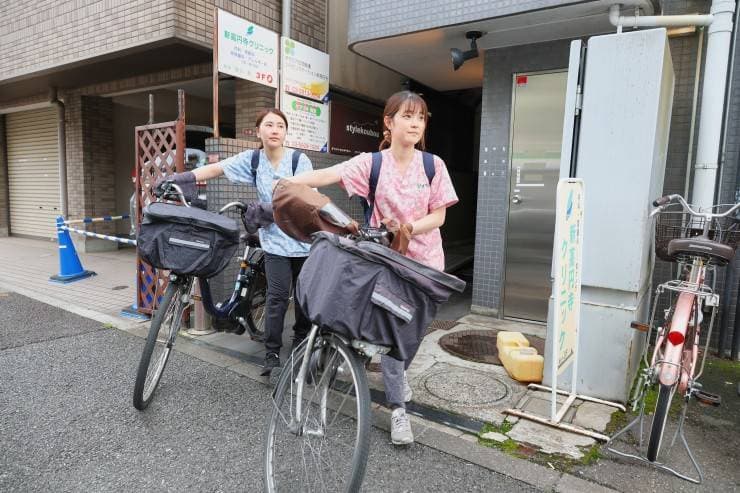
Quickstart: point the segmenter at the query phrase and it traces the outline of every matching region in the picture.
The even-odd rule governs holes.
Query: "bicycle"
[[[187,308],[194,299],[193,288],[195,277],[171,272],[168,278],[169,282],[154,314],[138,368],[133,395],[133,404],[136,409],[143,410],[150,404],[168,361]],[[264,326],[266,291],[267,284],[264,267],[264,256],[256,234],[242,234],[239,239],[244,246],[244,251],[240,258],[240,266],[231,295],[225,302],[214,304],[208,278],[198,277],[202,303],[206,311],[214,320],[236,325],[238,333],[248,332],[250,338],[259,342],[264,341]],[[158,197],[166,201],[177,201],[185,207],[191,207],[178,185],[169,183]],[[227,204],[218,211],[220,215],[233,208],[241,212],[248,206],[241,202],[235,201]]]
[[[720,405],[719,396],[703,391],[699,379],[702,374],[720,296],[714,292],[714,275],[712,288],[705,283],[709,273],[715,273],[716,267],[725,265],[733,261],[737,242],[740,238],[739,220],[733,214],[740,208],[740,204],[712,206],[708,212],[695,211],[680,195],[670,195],[654,200],[650,218],[656,217],[654,249],[657,257],[676,264],[683,275],[657,286],[648,324],[633,322],[632,327],[645,332],[646,336],[642,359],[644,367],[640,374],[631,400],[633,413],[639,408],[639,415],[607,442],[607,450],[622,456],[640,460],[699,485],[703,480],[703,474],[686,440],[683,429],[688,404],[692,397],[705,404]],[[671,403],[676,394],[682,397],[683,403],[678,422],[670,447],[675,445],[676,437],[680,438],[699,478],[683,474],[658,461],[662,445]],[[657,386],[658,396],[650,429],[645,456],[626,453],[613,448],[613,441],[639,423],[639,450],[643,448],[643,423],[646,395]],[[659,301],[664,294],[669,294],[668,308],[664,310],[663,322],[657,329],[652,354],[648,361],[648,354]],[[705,347],[699,350],[706,309],[711,309]],[[702,353],[701,364],[697,366],[700,351]],[[680,210],[670,207],[680,205]]]
[[[349,299],[356,301],[355,292],[348,293],[356,282],[354,277],[345,284],[337,280],[336,275],[363,277],[362,269],[340,255],[351,250],[365,256],[372,268],[381,269],[384,260],[391,256],[397,270],[414,262],[384,247],[390,244],[391,236],[385,228],[372,228],[364,226],[344,236],[318,232],[299,278],[296,289],[296,300],[313,323],[306,339],[291,353],[278,378],[272,397],[273,409],[266,428],[264,463],[264,487],[266,492],[294,491],[299,483],[301,491],[359,491],[364,478],[369,450],[370,416],[371,399],[365,369],[374,355],[393,353],[392,343],[381,344],[369,334],[381,316],[399,317],[399,326],[413,332],[416,327],[408,323],[412,318],[425,328],[436,310],[436,304],[431,310],[418,300],[415,313],[407,312],[413,304],[396,303],[389,291],[379,292],[378,284],[358,287],[366,297],[371,292],[375,310],[383,310],[379,316],[365,313],[345,301]],[[440,282],[438,289],[447,293],[436,298],[435,302],[443,303],[452,291],[462,291],[465,285],[463,281],[435,270],[430,282]],[[346,227],[352,220],[330,202],[319,212],[336,226]],[[354,321],[362,319],[367,329],[363,336]],[[338,245],[337,251],[321,250],[327,244]]]

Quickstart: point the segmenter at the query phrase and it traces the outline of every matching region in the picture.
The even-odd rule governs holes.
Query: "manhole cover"
[[[442,348],[449,353],[466,360],[489,364],[501,365],[496,345],[496,336],[499,331],[485,330],[465,330],[445,335],[439,339],[439,343]],[[528,335],[526,336],[532,347],[536,348],[539,354],[544,354],[545,343],[544,339]]]
[[[454,368],[429,375],[424,381],[424,386],[429,393],[441,400],[463,405],[472,406],[493,404],[506,398],[510,392],[507,385],[492,375],[483,372],[462,368]]]

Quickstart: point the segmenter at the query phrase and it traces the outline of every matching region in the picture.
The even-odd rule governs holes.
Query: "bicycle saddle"
[[[732,261],[735,255],[735,249],[731,246],[701,237],[695,237],[691,238],[679,238],[671,240],[668,245],[668,255],[672,257],[682,254],[706,257],[713,259],[720,265],[724,265]]]

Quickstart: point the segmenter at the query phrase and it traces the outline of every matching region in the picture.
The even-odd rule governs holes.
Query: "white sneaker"
[[[407,403],[411,401],[413,396],[413,391],[409,384],[407,374],[404,370],[403,378],[403,382],[404,402],[406,402]]]
[[[391,440],[394,445],[407,445],[413,443],[414,439],[409,418],[403,408],[397,408],[392,412],[391,419]]]

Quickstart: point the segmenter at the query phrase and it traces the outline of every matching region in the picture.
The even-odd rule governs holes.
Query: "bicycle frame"
[[[246,294],[245,291],[251,281],[254,274],[250,267],[249,259],[251,254],[257,250],[257,247],[251,247],[247,244],[240,260],[240,267],[233,290],[229,299],[225,302],[218,305],[214,304],[211,290],[209,280],[205,278],[198,278],[199,285],[202,299],[202,303],[207,313],[217,319],[224,319],[228,318],[231,312],[235,309]]]

